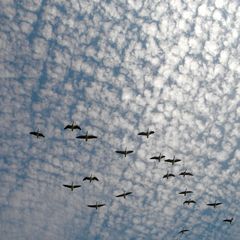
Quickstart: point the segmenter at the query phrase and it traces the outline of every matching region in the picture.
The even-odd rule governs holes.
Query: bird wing
[[[39,133],[40,138],[41,137],[46,137],[41,133]]]
[[[171,173],[170,172],[169,176],[175,177],[175,175]]]
[[[169,162],[172,163],[174,161],[171,159],[166,159],[165,162]]]
[[[179,192],[179,194],[186,194],[186,191],[182,191],[184,192]]]
[[[192,191],[186,191],[186,193],[192,193]]]
[[[138,135],[146,136],[148,134],[145,132],[142,132],[138,133]]]
[[[217,206],[223,204],[221,203],[216,203],[215,205]]]
[[[130,151],[126,151],[126,154],[134,153],[133,152],[131,149]]]
[[[90,180],[90,177],[85,177],[84,176],[83,181],[88,180]]]
[[[124,196],[124,192],[123,194],[120,194],[114,197],[123,197]]]
[[[99,180],[97,177],[93,177],[92,180],[100,181]]]
[[[73,187],[70,185],[65,185],[65,184],[62,186],[69,188]]]
[[[129,195],[133,193],[132,192],[129,192],[125,193],[125,195]]]
[[[94,139],[98,137],[93,135],[88,135],[88,139]]]
[[[188,204],[190,202],[187,200],[182,203],[184,204]]]
[[[150,159],[154,159],[158,160],[160,158],[157,156],[153,156],[155,157],[151,157]]]
[[[117,153],[121,154],[125,154],[125,152],[123,151],[114,151]]]
[[[106,205],[105,204],[98,204],[97,207],[101,207]]]
[[[76,137],[76,138],[82,139],[86,139],[87,136],[85,135],[81,135]]]
[[[155,132],[154,131],[150,131],[149,134],[154,134]]]
[[[215,206],[215,203],[208,203],[210,204],[206,204],[209,206]]]
[[[174,162],[180,162],[182,160],[179,159],[175,159]]]
[[[71,125],[67,125],[63,128],[66,129],[71,128]]]
[[[36,137],[37,133],[38,132],[31,132],[28,134],[35,135]]]
[[[81,187],[81,185],[74,185],[73,188],[77,188]]]
[[[77,125],[76,125],[72,127],[74,128],[72,129],[77,129],[81,130],[81,128]]]
[[[167,174],[163,176],[163,178],[167,178],[169,176]]]
[[[192,200],[191,199],[191,203],[196,203],[196,201]]]
[[[95,208],[100,205],[87,205],[88,207]]]
[[[193,174],[189,172],[186,172],[185,175],[192,176],[193,176]]]

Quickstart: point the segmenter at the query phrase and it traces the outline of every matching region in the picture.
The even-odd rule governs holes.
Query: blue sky
[[[9,0],[0,2],[1,15],[0,39],[1,71],[1,120],[0,180],[2,184],[0,199],[0,234],[3,239],[45,239],[49,240],[92,239],[182,239],[197,240],[201,239],[238,240],[240,235],[239,214],[240,196],[239,186],[240,178],[239,102],[240,96],[239,40],[240,18],[240,5],[238,0],[226,1],[165,1],[122,0],[118,1],[80,0],[63,1],[43,0],[27,0],[17,1]],[[157,163],[149,159],[161,153],[168,158],[181,158],[181,162],[173,166],[163,161]],[[80,134],[84,134],[88,131],[99,139],[85,142],[75,138]],[[74,121],[82,127],[81,131],[64,131],[64,127]],[[82,182],[83,178],[91,174],[96,175],[100,181],[92,183]],[[135,152],[126,157],[120,156],[114,151],[127,148]],[[38,129],[45,135],[45,139],[36,139],[28,133]],[[107,205],[97,211],[86,206],[97,201]],[[156,131],[149,139],[136,135],[148,129]],[[61,185],[73,183],[83,185],[72,192]],[[114,198],[124,190],[134,192],[126,199]],[[215,210],[205,204],[217,201],[224,203]],[[183,178],[178,174],[186,169],[195,176]],[[185,198],[177,193],[186,189],[194,192]],[[162,179],[168,170],[177,176],[172,179]],[[190,198],[196,201],[195,205],[183,205],[184,201]],[[233,225],[224,223],[222,219],[234,217]],[[183,235],[177,233],[184,228],[191,230]]]

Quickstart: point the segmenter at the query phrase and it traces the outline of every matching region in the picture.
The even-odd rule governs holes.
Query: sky
[[[240,4],[238,0],[180,0],[68,0],[1,0],[0,5],[0,86],[1,122],[0,175],[1,186],[0,199],[0,233],[2,239],[71,240],[103,239],[128,240],[143,239],[238,240],[240,235],[240,190],[239,186],[240,180],[240,47],[239,43],[240,15]],[[159,162],[149,159],[162,153],[166,159],[178,158],[182,160],[173,166],[163,159]],[[87,141],[75,138],[87,132],[99,138]],[[63,130],[72,121],[76,122],[82,130]],[[137,134],[148,129],[156,132],[148,138]],[[114,151],[126,149],[135,151],[124,157]],[[82,179],[92,174],[98,178],[98,182],[87,182]],[[133,192],[126,199],[114,197],[124,191]],[[62,186],[73,183],[82,185],[73,191]],[[36,138],[28,133],[39,130],[46,138]],[[98,202],[106,205],[96,210],[86,206]],[[177,193],[186,189],[191,190],[192,194],[183,197]],[[215,201],[223,203],[215,209],[206,205]],[[178,174],[186,169],[194,175],[183,177]],[[173,178],[162,178],[167,172],[175,174]],[[195,200],[196,204],[182,204],[187,199]],[[233,217],[233,224],[225,223],[224,219]],[[188,229],[187,234],[178,234],[182,229]]]

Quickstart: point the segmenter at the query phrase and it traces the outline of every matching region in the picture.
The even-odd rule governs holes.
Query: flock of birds
[[[154,156],[149,159],[155,160],[160,163],[160,161],[164,159],[164,161],[171,164],[172,166],[181,161],[181,159],[176,159],[174,155],[172,159],[165,159],[165,158],[165,156],[160,153],[158,156]],[[91,135],[87,131],[85,135],[80,135],[75,138],[80,139],[82,139],[86,141],[97,138],[97,136]],[[72,123],[66,126],[65,126],[64,130],[70,129],[72,131],[77,130],[81,130],[80,126],[78,125],[73,121]],[[125,150],[120,150],[114,151],[118,154],[120,154],[126,157],[129,153],[130,154],[134,152],[133,150],[128,150],[126,147]],[[99,179],[91,174],[91,175],[83,178],[83,181],[89,181],[90,183],[93,181],[99,181]],[[35,136],[38,138],[44,138],[45,136],[39,130],[30,132],[30,134]],[[82,186],[80,185],[74,185],[72,181],[72,184],[63,184],[63,187],[69,188],[72,192],[75,188],[78,188]],[[138,133],[139,136],[146,136],[148,139],[150,135],[154,134],[154,131],[149,131],[149,128],[147,131]],[[92,204],[86,206],[97,209],[106,205],[101,203],[96,202],[96,204]],[[193,174],[186,169],[186,170],[179,173],[179,175],[184,177],[189,176],[193,176]],[[114,197],[118,197],[116,198],[122,197],[125,199],[128,195],[132,194],[132,192],[128,192],[122,191],[124,192]],[[223,203],[219,202],[216,201],[212,203],[209,203],[206,205],[215,208]],[[179,194],[185,196],[194,192],[187,189],[185,189],[185,190],[178,193]],[[183,205],[188,204],[186,205],[195,204],[197,202],[191,199],[188,199],[183,202]],[[176,176],[172,173],[167,172],[163,177],[163,178],[168,179]],[[226,222],[232,224],[233,221],[233,217],[229,218],[223,219],[223,222]],[[185,233],[190,231],[191,230],[185,228],[178,232],[178,234],[185,234]]]

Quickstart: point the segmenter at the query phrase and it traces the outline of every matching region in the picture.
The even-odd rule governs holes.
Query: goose
[[[66,125],[64,128],[64,130],[69,129],[72,131],[75,129],[77,129],[81,130],[80,126],[76,124],[75,123],[73,120],[72,124]]]
[[[185,171],[182,172],[178,175],[182,175],[183,177],[188,176],[193,176],[193,174],[189,172],[188,173],[186,169]]]
[[[93,135],[88,135],[88,132],[86,132],[86,135],[82,135],[75,137],[79,139],[85,139],[83,140],[88,141],[90,139],[95,139],[98,137]]]
[[[183,234],[189,231],[188,229],[184,229],[180,231],[179,230],[179,234]]]
[[[165,156],[160,153],[160,154],[161,155],[152,157],[149,159],[153,159],[159,162],[160,162],[162,158],[165,158]]]
[[[106,205],[104,204],[99,204],[97,201],[96,204],[92,205],[86,205],[91,208],[96,208],[96,210],[101,207]]]
[[[192,193],[192,191],[188,191],[187,188],[185,191],[179,192],[179,194],[183,194],[185,196],[188,194]]]
[[[70,188],[72,192],[74,189],[74,188],[78,188],[82,186],[80,185],[73,185],[73,183],[72,181],[72,185],[64,185],[66,184],[62,185],[67,188]]]
[[[193,200],[190,199],[183,202],[184,206],[185,204],[189,204],[188,205],[192,203],[195,204],[197,203]]]
[[[45,137],[41,132],[40,134],[39,128],[37,131],[33,131],[28,134],[30,134],[36,136],[37,138],[42,137],[44,138]]]
[[[149,131],[149,129],[145,132],[141,132],[137,134],[141,136],[146,136],[148,139],[150,135],[156,133],[153,131]]]
[[[115,151],[116,153],[125,155],[126,158],[127,154],[133,153],[133,151],[131,150],[127,151],[127,147],[124,151],[119,150]]]
[[[229,218],[231,219],[224,219],[223,222],[227,222],[231,224],[232,224],[233,218]]]
[[[175,177],[175,175],[171,173],[167,172],[168,173],[164,175],[163,178],[167,178],[168,179],[170,177]]]
[[[97,177],[93,176],[92,177],[92,173],[89,177],[85,177],[84,176],[83,181],[89,180],[91,184],[92,181],[99,181],[99,179]]]
[[[218,204],[215,200],[215,203],[210,203],[206,205],[211,206],[215,208],[223,203],[218,202]]]
[[[116,196],[114,197],[124,197],[125,200],[126,198],[126,196],[132,194],[132,192],[126,192],[124,191],[123,193]]]
[[[173,158],[174,159],[166,159],[165,162],[168,162],[172,164],[173,165],[177,162],[178,162],[182,161],[180,159],[176,159],[175,156],[175,154]]]

